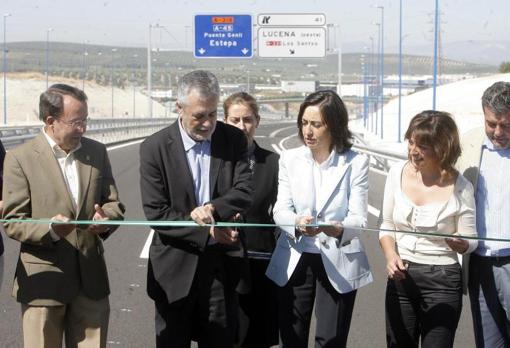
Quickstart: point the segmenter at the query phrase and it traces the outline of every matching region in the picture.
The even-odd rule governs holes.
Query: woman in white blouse
[[[434,111],[424,111],[413,118],[405,135],[408,145],[408,161],[394,165],[390,170],[386,181],[380,237],[380,243],[386,257],[388,278],[386,293],[386,330],[388,347],[418,347],[420,339],[422,348],[452,347],[462,307],[462,274],[457,255],[473,252],[478,242],[460,238],[460,236],[476,236],[474,192],[471,184],[453,168],[461,152],[457,128],[449,113]],[[398,233],[392,231],[412,231],[445,235],[444,237]]]
[[[314,304],[317,321],[315,342],[317,347],[345,347],[347,339],[357,289],[371,282],[372,277],[362,243],[358,237],[360,228],[367,223],[368,158],[351,150],[351,133],[348,128],[348,114],[344,104],[337,94],[331,91],[320,91],[309,95],[301,105],[298,116],[298,134],[305,146],[285,151],[281,155],[279,163],[279,176],[277,200],[273,212],[275,221],[282,230],[266,273],[279,286],[278,293],[279,324],[282,346],[290,348],[307,348],[310,321]]]

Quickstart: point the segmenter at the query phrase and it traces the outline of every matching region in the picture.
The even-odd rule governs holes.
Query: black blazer
[[[143,209],[148,220],[170,221],[175,220],[191,220],[189,213],[197,206],[194,192],[192,175],[189,168],[177,120],[170,126],[152,135],[140,145],[140,181]],[[153,299],[171,303],[188,295],[194,277],[199,256],[206,246],[209,238],[209,227],[159,227],[153,226],[155,231],[149,253],[149,258],[147,288],[149,296]],[[215,221],[228,221],[237,213],[243,213],[250,206],[252,193],[250,169],[247,159],[247,143],[244,134],[236,128],[217,121],[216,127],[211,139],[210,183],[211,202],[215,208]]]
[[[257,223],[270,224],[274,223],[272,215],[272,210],[277,197],[278,175],[278,167],[279,155],[271,151],[261,148],[255,143],[254,155],[255,159],[255,165],[253,171],[253,202],[245,216],[245,221],[249,223]],[[253,227],[244,229],[244,241],[250,258],[253,252],[270,253],[275,249],[277,237],[275,228],[266,228]]]

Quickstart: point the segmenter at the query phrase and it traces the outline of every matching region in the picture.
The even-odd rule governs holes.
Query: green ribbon
[[[201,226],[193,221],[158,221],[136,220],[73,220],[66,222],[50,220],[51,219],[0,219],[0,223],[16,223],[53,224],[95,225],[108,225],[131,226],[164,227],[196,227]],[[469,240],[491,241],[502,242],[510,242],[510,239],[500,238],[493,238],[474,236],[469,236],[453,235],[440,233],[413,231],[403,231],[377,228],[345,227],[351,230],[357,230],[363,232],[371,232],[375,233],[384,232],[398,233],[430,237],[453,238],[459,238]],[[219,227],[241,228],[252,227],[266,228],[285,227],[295,227],[295,224],[273,224],[251,223],[227,222],[216,222],[214,226]],[[318,228],[328,226],[337,226],[339,225],[318,224],[302,225],[306,227]],[[213,226],[212,224],[206,224],[201,227],[209,227]]]

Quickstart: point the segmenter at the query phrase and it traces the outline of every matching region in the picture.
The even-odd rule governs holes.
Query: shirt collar
[[[485,136],[482,145],[482,150],[485,149],[489,150],[490,151],[494,151],[501,152],[510,150],[508,149],[503,149],[495,148],[494,145],[487,136],[486,134]]]
[[[43,133],[52,150],[52,152],[56,155],[60,155],[58,154],[64,153],[66,156],[72,154],[81,148],[82,145],[81,142],[72,150],[68,153],[59,146],[54,140],[51,136],[50,137],[43,126],[42,131]]]
[[[188,134],[182,125],[182,121],[180,117],[179,116],[178,122],[180,134],[182,139],[185,151],[186,152],[187,152],[192,148],[198,144],[201,143],[196,141],[188,135]],[[210,142],[210,137],[205,141]]]
[[[324,169],[328,168],[336,163],[335,162],[335,161],[337,157],[337,150],[333,149],[326,160],[320,164],[317,164],[319,168]],[[311,151],[307,146],[306,148],[305,157],[309,160],[316,164]]]

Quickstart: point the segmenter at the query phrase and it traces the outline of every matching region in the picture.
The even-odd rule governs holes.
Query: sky
[[[45,41],[48,27],[53,29],[49,34],[51,41],[99,44],[118,46],[147,46],[149,24],[159,24],[165,28],[153,32],[153,45],[162,48],[178,49],[183,48],[192,49],[192,27],[194,14],[252,14],[256,23],[256,15],[263,13],[324,13],[328,24],[337,24],[340,30],[330,35],[331,41],[341,39],[343,45],[361,48],[371,45],[370,37],[377,41],[378,34],[375,22],[381,22],[381,10],[373,6],[384,6],[384,39],[386,52],[397,52],[399,21],[399,0],[250,0],[100,0],[77,1],[61,0],[0,0],[0,14],[11,13],[6,19],[6,32],[7,42],[22,41]],[[510,0],[439,0],[441,15],[442,41],[444,45],[454,42],[499,41],[510,41],[508,17],[510,10]],[[432,51],[435,0],[403,0],[403,47],[430,45]]]

